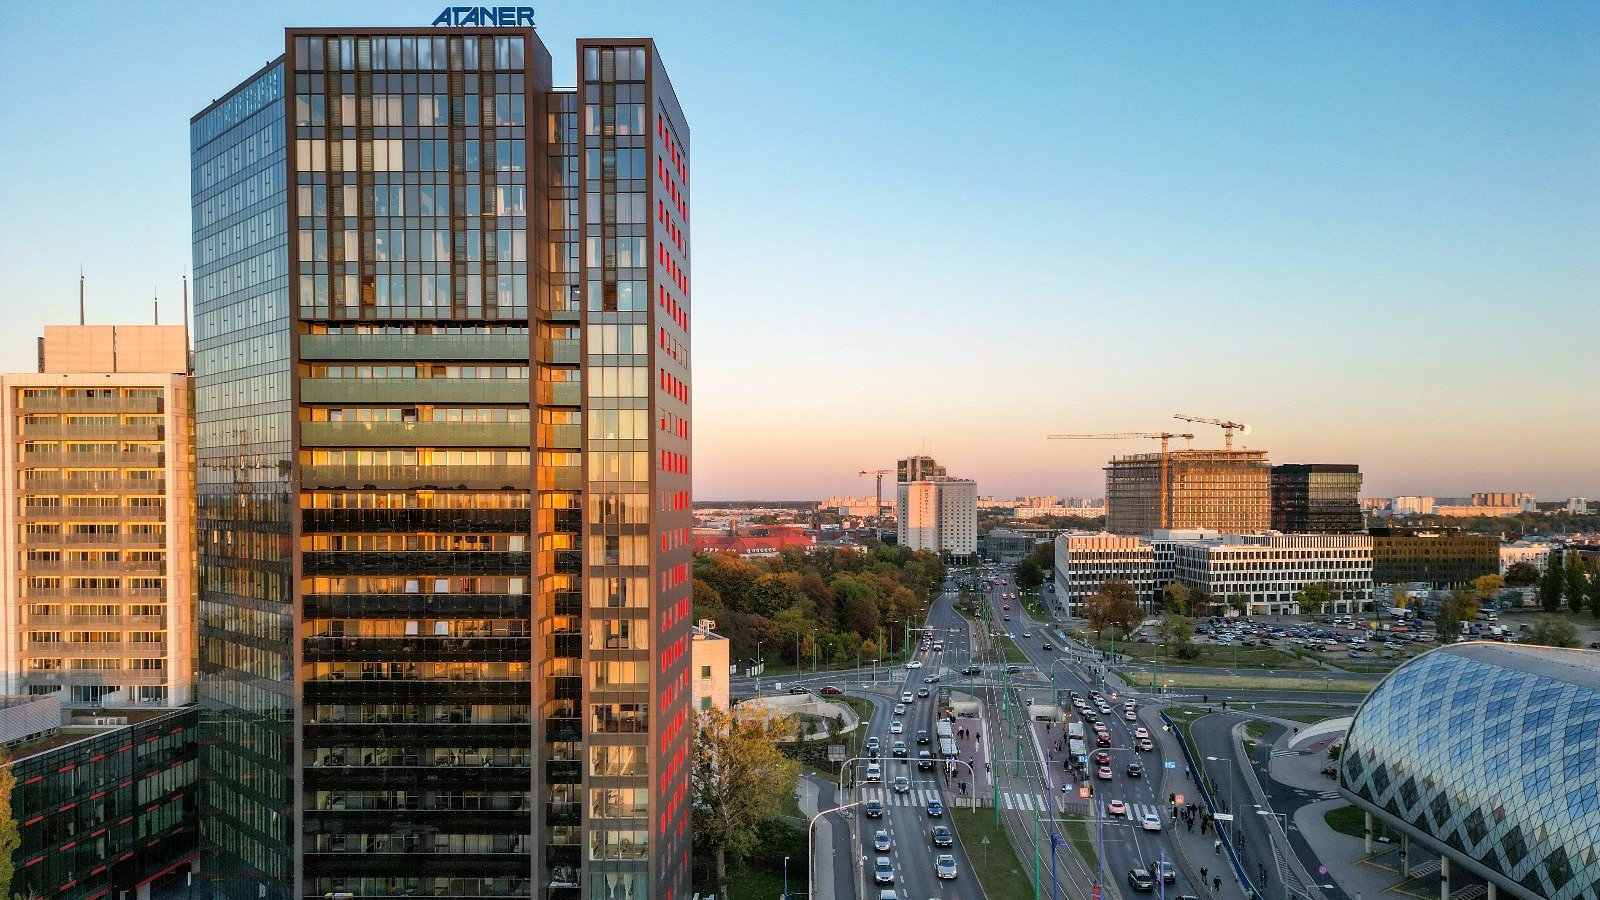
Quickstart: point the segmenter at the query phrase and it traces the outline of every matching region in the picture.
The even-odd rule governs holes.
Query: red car
[[[840,687],[829,685],[820,689],[819,693],[823,695],[842,695],[844,692]]]
[[[1005,611],[1008,611],[1012,608],[1007,604],[1003,604],[1002,608],[1004,612]]]

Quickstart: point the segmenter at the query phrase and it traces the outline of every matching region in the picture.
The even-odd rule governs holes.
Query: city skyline
[[[1047,443],[1050,432],[1172,429],[1174,411],[1224,416],[1256,425],[1246,442],[1279,463],[1359,463],[1367,496],[1531,489],[1543,499],[1600,495],[1592,454],[1600,429],[1594,326],[1600,323],[1600,268],[1590,251],[1600,234],[1600,116],[1588,100],[1600,85],[1600,8],[1422,4],[1348,12],[1289,5],[1147,11],[1093,8],[937,11],[905,4],[835,12],[820,26],[811,11],[712,4],[667,8],[620,4],[539,7],[542,34],[646,33],[673,47],[674,74],[700,138],[697,299],[697,498],[822,496],[871,490],[855,473],[916,451],[934,454],[991,496],[1044,492],[1099,497],[1108,457],[1153,449],[1140,443]],[[50,38],[59,21],[41,11],[18,14],[0,40],[0,75],[11,86],[4,136],[11,160],[0,190],[12,210],[1,233],[14,258],[0,282],[15,325],[0,342],[5,370],[28,370],[40,325],[74,323],[78,269],[87,271],[89,323],[147,324],[155,288],[172,325],[189,256],[187,116],[278,52],[270,35],[287,25],[426,25],[438,11],[432,4],[346,4],[335,18],[311,2],[235,10],[222,22],[187,4],[153,4],[136,15],[85,17],[70,43]],[[183,54],[118,55],[122,44],[186,48]],[[572,71],[571,44],[552,40],[556,71]],[[1194,446],[1221,445],[1208,428]]]

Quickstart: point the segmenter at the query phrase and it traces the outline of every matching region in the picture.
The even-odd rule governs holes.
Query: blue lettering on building
[[[451,6],[443,9],[431,24],[435,26],[468,27],[534,27],[534,8],[525,6],[511,7],[479,7]]]

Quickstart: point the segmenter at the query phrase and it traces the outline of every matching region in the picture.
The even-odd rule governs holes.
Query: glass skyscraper
[[[579,40],[575,89],[554,89],[550,54],[530,27],[287,30],[283,55],[192,120],[203,799],[202,880],[214,897],[400,896],[634,899],[688,897],[690,629],[688,127],[651,40]]]

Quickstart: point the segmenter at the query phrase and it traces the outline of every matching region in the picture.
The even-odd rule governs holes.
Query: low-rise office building
[[[1121,579],[1133,584],[1137,598],[1148,603],[1157,588],[1155,551],[1151,544],[1137,537],[1104,533],[1089,534],[1062,534],[1055,539],[1054,602],[1059,611],[1072,616],[1085,615],[1084,605],[1108,580]]]
[[[1558,545],[1545,541],[1519,540],[1500,544],[1499,553],[1500,573],[1503,577],[1513,565],[1526,562],[1532,565],[1542,573],[1546,569],[1551,553],[1558,549]]]
[[[702,620],[692,629],[691,652],[692,669],[695,674],[693,693],[695,709],[728,708],[730,701],[730,640],[714,632],[716,622],[709,620]]]
[[[1261,535],[1225,535],[1216,540],[1182,541],[1174,543],[1177,580],[1191,588],[1203,588],[1219,599],[1241,594],[1246,599],[1248,615],[1298,613],[1296,594],[1312,584],[1327,584],[1332,608],[1327,612],[1348,613],[1366,609],[1373,599],[1372,538],[1366,535],[1287,535],[1272,533]]]
[[[0,740],[5,741],[15,782],[11,803],[21,842],[13,856],[15,873],[11,888],[16,896],[66,900],[148,900],[153,881],[190,869],[198,851],[199,815],[195,797],[198,709],[118,711],[118,715],[83,716],[63,726],[60,692],[40,696],[0,698]]]
[[[1445,646],[1404,663],[1381,682],[1354,715],[1338,765],[1341,792],[1366,814],[1367,850],[1373,852],[1372,829],[1377,820],[1401,836],[1401,866],[1409,866],[1411,844],[1418,844],[1439,855],[1439,897],[1448,900],[1460,868],[1487,882],[1485,900],[1498,900],[1501,893],[1525,900],[1592,900],[1600,891],[1600,652],[1476,642]]]
[[[1373,580],[1380,583],[1426,582],[1438,590],[1472,582],[1476,577],[1500,572],[1500,541],[1496,536],[1461,532],[1457,529],[1382,527],[1368,529],[1372,538]]]

